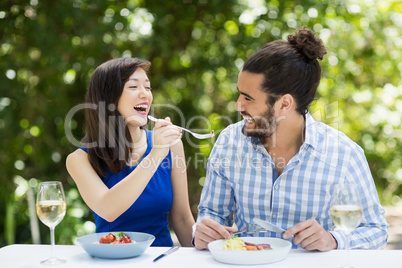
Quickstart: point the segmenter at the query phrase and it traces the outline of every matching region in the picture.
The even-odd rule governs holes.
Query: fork
[[[199,139],[206,139],[214,137],[214,132],[215,131],[211,130],[211,133],[207,134],[201,134],[195,133],[185,128],[175,125],[174,126],[191,134],[196,138]],[[148,115],[148,119],[154,122],[157,122],[158,119],[150,115]]]
[[[258,236],[258,234],[262,232],[262,233],[267,231],[261,227],[256,224],[248,224],[245,229],[238,231],[236,231],[231,234],[231,238],[233,238],[237,235],[240,235],[244,233],[248,236],[250,235],[253,236]]]

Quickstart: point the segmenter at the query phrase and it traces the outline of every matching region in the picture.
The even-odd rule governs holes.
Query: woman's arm
[[[87,153],[79,149],[69,155],[66,160],[66,166],[69,173],[74,180],[81,195],[86,204],[97,214],[109,222],[113,221],[128,209],[137,199],[141,194],[157,169],[160,164],[167,154],[171,144],[180,141],[180,130],[172,126],[170,122],[165,120],[161,120],[155,124],[154,131],[154,146],[149,155],[145,157],[137,167],[123,180],[118,183],[110,189],[104,184],[90,164]]]
[[[191,247],[192,235],[192,227],[194,223],[194,219],[191,212],[189,202],[187,183],[186,163],[184,154],[183,145],[181,141],[175,145],[171,147],[172,165],[172,172],[173,202],[170,214],[171,223],[181,245],[187,247]]]

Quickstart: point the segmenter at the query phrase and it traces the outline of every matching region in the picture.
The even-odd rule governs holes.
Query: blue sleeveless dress
[[[96,226],[96,232],[110,232],[123,231],[142,232],[154,235],[156,239],[151,246],[173,246],[168,226],[168,214],[171,208],[173,197],[173,193],[171,179],[171,174],[172,164],[170,150],[168,155],[162,162],[142,193],[130,208],[121,215],[113,222],[109,222],[105,220],[92,211],[95,218]],[[108,169],[105,177],[99,176],[109,189],[122,180],[136,168],[136,166],[127,166],[117,174],[113,174]],[[141,161],[149,154],[153,146],[152,137],[152,131],[146,130],[147,140],[148,147]],[[80,147],[82,149],[87,152],[86,148]]]

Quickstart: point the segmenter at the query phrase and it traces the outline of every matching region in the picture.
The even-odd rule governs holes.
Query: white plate
[[[77,243],[84,248],[87,253],[92,256],[102,258],[110,258],[112,259],[133,257],[141,255],[152,243],[156,239],[153,235],[145,233],[135,232],[123,232],[131,238],[131,240],[137,243],[117,244],[101,244],[97,243],[103,235],[108,235],[110,232],[97,233],[88,235],[82,236],[76,239]],[[117,234],[121,232],[112,232],[113,234]]]
[[[224,244],[222,243],[226,240],[217,240],[212,242],[208,244],[208,248],[212,255],[215,260],[221,262],[231,264],[251,265],[256,264],[263,264],[277,262],[282,260],[286,258],[292,246],[291,242],[281,239],[277,238],[261,237],[240,237],[243,241],[252,243],[257,244],[270,244],[272,249],[273,250],[240,251],[236,251],[223,249]]]

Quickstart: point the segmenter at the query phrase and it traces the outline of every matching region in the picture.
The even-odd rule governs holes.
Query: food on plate
[[[100,244],[122,244],[131,243],[135,243],[135,241],[132,241],[130,237],[126,234],[123,232],[121,232],[117,234],[117,236],[111,233],[110,233],[107,235],[102,236],[99,241]]]
[[[234,237],[236,238],[232,238],[223,242],[224,244],[223,249],[234,250],[246,250],[245,248],[245,244],[243,240],[238,237]]]
[[[107,234],[109,235],[105,235],[101,237],[99,243],[104,244],[109,244],[114,242],[116,238],[112,233]]]
[[[256,244],[243,241],[240,237],[236,237],[228,240],[224,241],[224,244],[223,249],[228,250],[237,250],[241,251],[252,250],[268,250],[272,249],[270,245],[271,244]]]

